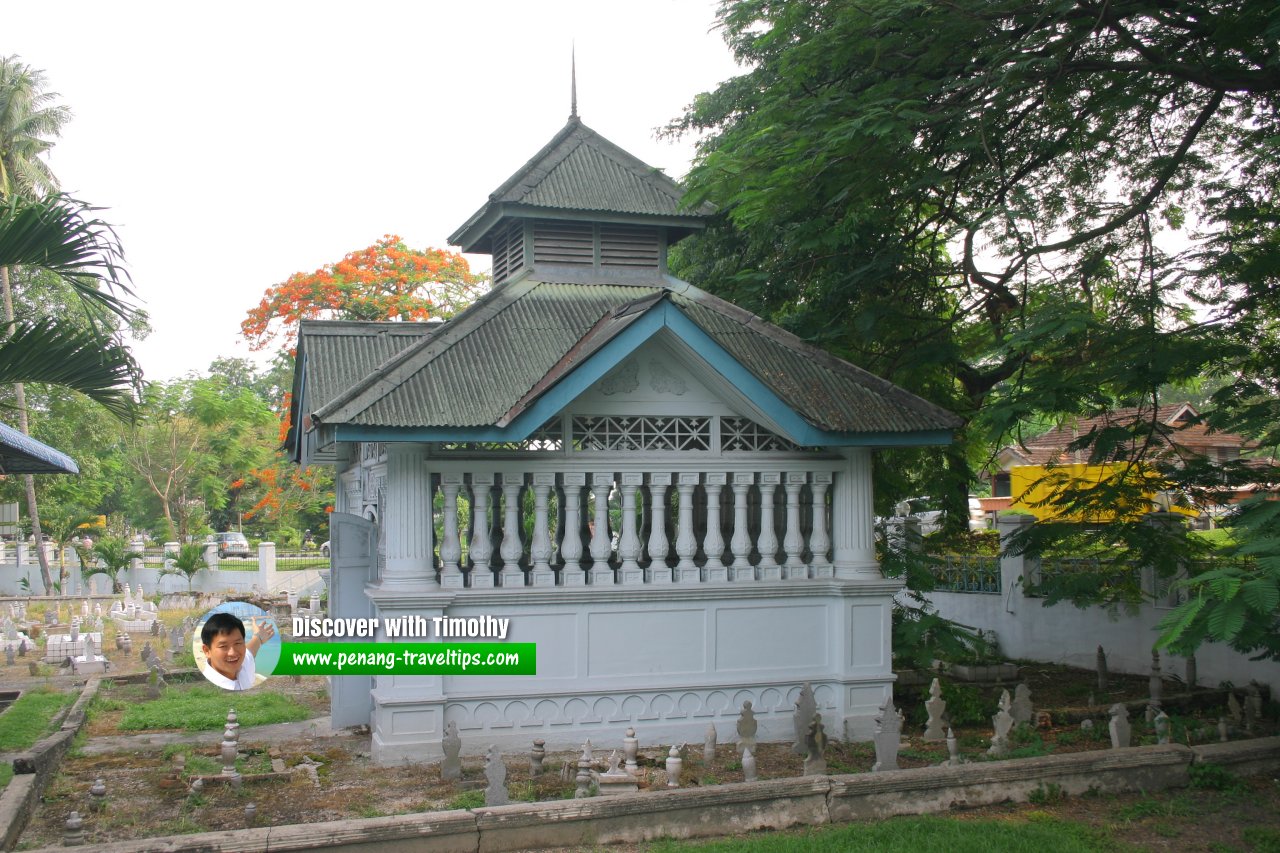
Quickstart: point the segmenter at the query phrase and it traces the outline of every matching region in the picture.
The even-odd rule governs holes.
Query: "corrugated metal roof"
[[[636,296],[635,288],[625,286],[554,284],[540,283],[451,345],[396,388],[353,417],[350,422],[373,426],[482,426],[494,424],[546,374],[602,316]]]
[[[495,289],[485,301],[460,315],[425,341],[414,343],[338,395],[324,396],[329,409],[321,413],[320,396],[309,399],[307,408],[326,422],[388,427],[470,427],[500,424],[519,413],[567,372],[564,359],[594,328],[596,336],[617,334],[626,323],[596,325],[635,300],[668,295],[674,305],[808,422],[828,431],[902,433],[951,429],[961,424],[957,417],[867,372],[816,349],[792,335],[682,281],[654,276],[642,283],[523,282]],[[336,335],[343,343],[330,342],[324,356],[308,338],[309,360],[346,357],[348,364],[340,369],[317,364],[313,371],[326,395],[338,376],[352,377],[359,343]],[[639,311],[652,310],[661,300],[654,298]]]
[[[0,474],[68,473],[73,474],[80,473],[77,464],[67,455],[0,422]]]
[[[605,154],[598,147],[587,144],[579,144],[535,185],[530,187],[522,195],[510,200],[543,207],[663,215],[680,215],[678,191],[665,191]]]
[[[410,344],[419,341],[441,327],[441,323],[368,322],[343,321],[303,321],[299,331],[299,353],[304,359],[309,411],[316,411],[340,394],[367,378],[377,367]]]
[[[644,217],[660,216],[678,220],[687,228],[699,228],[703,217],[715,211],[712,206],[705,204],[694,210],[681,207],[683,190],[674,180],[604,138],[573,117],[546,146],[490,195],[488,201],[449,237],[449,242],[469,251],[486,241],[487,235],[506,205],[518,206],[522,215],[536,215],[538,209]]]

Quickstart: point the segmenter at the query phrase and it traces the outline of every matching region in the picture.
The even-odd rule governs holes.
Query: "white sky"
[[[154,333],[133,347],[150,381],[205,370],[216,356],[250,356],[238,326],[266,289],[297,271],[310,271],[394,232],[414,247],[441,246],[498,185],[547,142],[569,116],[570,45],[576,41],[579,111],[584,123],[648,163],[679,179],[688,169],[693,143],[658,142],[653,130],[680,114],[693,97],[738,72],[718,32],[712,30],[716,0],[544,0],[537,2],[325,2],[115,3],[48,1],[6,5],[0,55],[15,55],[46,74],[47,85],[74,114],[48,159],[66,191],[108,210],[102,215],[119,229],[136,294],[151,317]],[[472,269],[487,270],[488,257],[477,256]]]

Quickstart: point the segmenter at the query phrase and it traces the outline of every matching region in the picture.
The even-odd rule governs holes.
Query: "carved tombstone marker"
[[[941,696],[940,680],[933,678],[930,688],[930,697],[925,703],[928,716],[925,733],[922,738],[928,742],[936,742],[944,740],[946,736],[944,728],[945,722],[946,702]]]
[[[736,728],[738,736],[738,743],[739,749],[745,750],[749,749],[754,753],[756,746],[755,738],[758,726],[752,710],[752,704],[749,700],[743,702],[743,707],[738,720]]]
[[[1116,703],[1109,710],[1110,717],[1109,730],[1113,749],[1128,748],[1131,742],[1131,728],[1127,706],[1122,703]]]
[[[447,723],[442,744],[444,755],[441,770],[441,779],[446,780],[457,780],[462,778],[460,757],[461,741],[457,731],[456,722],[451,720]]]
[[[897,758],[901,737],[902,716],[893,705],[892,697],[888,697],[882,705],[876,718],[877,728],[873,738],[877,759],[871,771],[876,772],[898,769]]]
[[[792,750],[796,755],[807,755],[806,739],[811,724],[817,711],[817,705],[810,682],[805,682],[795,703],[794,724],[796,739]]]
[[[485,802],[486,806],[506,805],[510,802],[506,785],[506,769],[501,754],[496,745],[490,745],[487,754],[485,768],[485,775],[488,783],[485,792]]]
[[[1015,725],[1031,725],[1033,718],[1033,709],[1030,688],[1024,683],[1019,683],[1015,689],[1015,693],[1010,708],[1010,713],[1014,720]]]
[[[992,719],[994,732],[988,754],[994,757],[1001,757],[1008,753],[1009,747],[1009,735],[1015,724],[1013,716],[1010,712],[1011,700],[1007,690],[1003,690],[1000,697],[998,710]]]

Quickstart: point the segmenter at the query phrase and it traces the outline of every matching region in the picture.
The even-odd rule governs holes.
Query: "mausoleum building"
[[[299,463],[335,465],[337,497],[332,523],[330,616],[509,618],[508,641],[537,643],[536,676],[345,676],[333,679],[333,725],[369,724],[379,761],[439,757],[446,724],[454,722],[468,750],[526,749],[535,737],[556,748],[615,741],[632,725],[645,743],[701,742],[710,722],[729,740],[744,701],[752,702],[762,741],[792,737],[792,706],[801,683],[811,682],[829,733],[868,739],[877,710],[892,690],[890,634],[892,600],[901,583],[881,576],[873,541],[871,456],[879,448],[947,443],[959,422],[955,416],[667,273],[667,248],[703,227],[709,210],[684,208],[678,184],[588,129],[576,116],[449,238],[464,251],[493,255],[493,289],[445,323],[305,322],[299,331],[290,444]]]

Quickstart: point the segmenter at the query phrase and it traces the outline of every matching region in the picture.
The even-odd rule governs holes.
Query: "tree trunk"
[[[44,548],[33,475],[27,474],[24,478],[28,514],[31,522],[33,539],[46,596],[54,593],[48,558]],[[12,334],[14,327],[15,315],[13,305],[9,267],[0,267],[0,290],[2,294],[8,331]],[[20,432],[29,436],[29,425],[26,406],[24,387],[22,383],[15,383],[15,404],[18,410]]]

